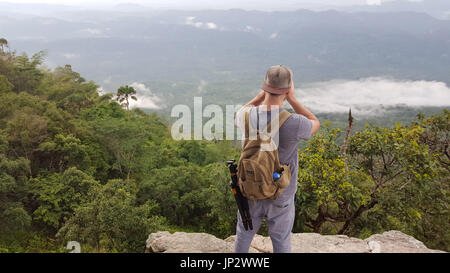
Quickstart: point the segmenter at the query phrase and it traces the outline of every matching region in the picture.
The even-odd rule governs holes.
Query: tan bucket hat
[[[265,80],[262,85],[263,90],[272,94],[284,94],[288,93],[291,87],[293,74],[291,69],[289,67],[282,65],[277,65],[269,68],[266,74]]]

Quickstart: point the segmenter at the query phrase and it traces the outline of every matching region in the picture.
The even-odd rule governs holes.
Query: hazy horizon
[[[333,0],[278,0],[275,8],[272,0],[248,0],[244,1],[238,0],[230,0],[223,2],[208,0],[191,0],[187,1],[183,0],[101,0],[94,1],[84,0],[17,0],[15,1],[0,1],[0,3],[6,3],[43,4],[63,5],[81,7],[108,7],[108,8],[123,4],[136,4],[150,8],[188,9],[233,9],[231,8],[258,10],[284,10],[304,8],[325,8],[368,5],[373,6],[381,5],[388,2],[394,2],[399,0],[341,0],[337,1]],[[405,2],[423,2],[428,0],[401,0]]]

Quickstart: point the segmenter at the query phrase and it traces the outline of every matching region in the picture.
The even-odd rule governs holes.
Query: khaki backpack
[[[257,128],[256,133],[256,139],[250,139],[250,111],[245,111],[245,137],[243,149],[239,162],[238,171],[238,184],[243,195],[250,200],[263,200],[268,199],[275,200],[284,190],[289,184],[291,175],[289,166],[280,164],[279,159],[277,146],[272,139],[282,125],[291,115],[288,111],[282,110],[262,131]],[[281,177],[275,181],[273,176],[274,172],[281,173]],[[276,120],[278,120],[278,127],[272,130],[272,127],[276,127]],[[258,108],[257,110],[258,118],[258,124],[259,120]]]

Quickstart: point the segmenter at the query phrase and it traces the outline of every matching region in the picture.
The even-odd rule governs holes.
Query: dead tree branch
[[[346,136],[340,150],[341,157],[344,161],[345,163],[345,168],[347,172],[348,170],[348,166],[346,160],[346,154],[348,143],[348,142],[353,125],[353,118],[351,114],[351,107],[349,110],[348,120],[349,122],[347,130]]]

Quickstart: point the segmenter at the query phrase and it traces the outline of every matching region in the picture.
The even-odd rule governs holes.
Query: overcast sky
[[[307,7],[324,5],[325,6],[336,6],[366,4],[374,5],[394,0],[228,0],[224,1],[212,0],[94,0],[12,0],[8,1],[0,0],[0,2],[29,3],[47,3],[73,5],[85,5],[96,6],[105,5],[112,6],[121,3],[135,3],[151,7],[159,8],[163,7],[176,8],[174,7],[183,8],[233,8],[258,9],[262,7],[265,9],[281,9],[298,8],[303,5]],[[407,0],[416,2],[423,0]]]

